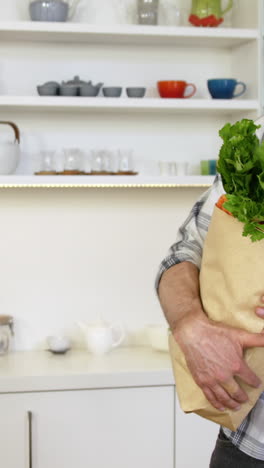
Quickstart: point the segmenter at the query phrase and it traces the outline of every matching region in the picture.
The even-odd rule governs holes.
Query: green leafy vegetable
[[[228,123],[220,130],[219,135],[223,140],[223,144],[220,150],[217,168],[222,177],[223,185],[227,195],[227,200],[223,206],[227,210],[235,217],[244,224],[243,236],[249,236],[253,242],[264,238],[264,143],[260,144],[255,132],[261,126],[256,126],[252,120],[244,119],[232,125]]]

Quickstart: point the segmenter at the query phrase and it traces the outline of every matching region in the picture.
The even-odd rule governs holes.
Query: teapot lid
[[[86,82],[80,79],[81,78],[77,75],[78,76],[74,76],[74,79],[67,81],[66,84],[71,85],[77,85],[86,84]]]

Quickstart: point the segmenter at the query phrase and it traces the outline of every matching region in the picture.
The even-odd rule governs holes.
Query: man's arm
[[[199,288],[199,272],[204,242],[214,206],[220,195],[224,194],[220,176],[215,179],[213,186],[197,201],[187,219],[180,228],[176,242],[171,248],[168,255],[161,264],[156,280],[156,288],[163,311],[173,333],[175,339],[183,351],[188,366],[196,383],[200,386],[208,400],[218,409],[231,408],[237,408],[242,403],[247,400],[247,396],[237,383],[235,376],[239,377],[253,387],[260,384],[258,377],[249,369],[243,358],[243,352],[246,347],[264,346],[264,334],[253,334],[237,329],[231,328],[208,319],[202,307]],[[264,319],[264,310],[259,307],[256,313]]]
[[[199,270],[193,263],[187,262],[182,262],[169,269],[164,273],[160,282],[158,292],[161,305],[165,316],[173,333],[175,332],[182,319],[187,320],[193,320],[195,319],[206,320],[205,314],[203,310],[200,298],[199,285]]]
[[[203,310],[199,293],[199,270],[195,265],[189,262],[184,262],[172,267],[163,274],[159,286],[158,293],[162,307],[175,339],[184,353],[186,361],[194,379],[203,391],[206,397],[216,409],[222,410],[226,408],[239,409],[241,404],[249,399],[246,394],[237,383],[235,376],[239,377],[248,384],[257,388],[261,383],[259,379],[247,365],[243,358],[243,349],[250,347],[264,346],[264,335],[251,333],[242,330],[229,327],[212,321],[208,318]],[[261,317],[261,308],[257,312]]]

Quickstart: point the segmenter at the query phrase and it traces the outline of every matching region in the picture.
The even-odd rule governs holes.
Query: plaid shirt
[[[188,261],[194,264],[200,269],[204,241],[206,236],[215,204],[224,191],[220,175],[217,175],[211,188],[204,193],[196,203],[192,209],[188,217],[179,230],[176,241],[170,249],[168,255],[161,263],[158,274],[156,278],[156,290],[162,274],[172,266],[184,261]],[[223,428],[225,435],[242,451],[248,455],[259,460],[264,460],[264,392],[263,392],[253,409],[239,427],[235,433],[226,428]],[[263,140],[263,126],[257,133],[258,137]],[[264,125],[264,116],[255,123]]]

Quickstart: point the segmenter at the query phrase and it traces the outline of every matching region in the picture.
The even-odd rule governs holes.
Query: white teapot
[[[98,355],[102,355],[108,352],[112,349],[118,347],[123,341],[125,337],[125,333],[122,325],[111,325],[101,320],[99,322],[88,324],[80,322],[77,322],[77,324],[80,328],[84,334],[86,342],[87,348],[94,354]],[[117,338],[114,337],[117,336]]]

